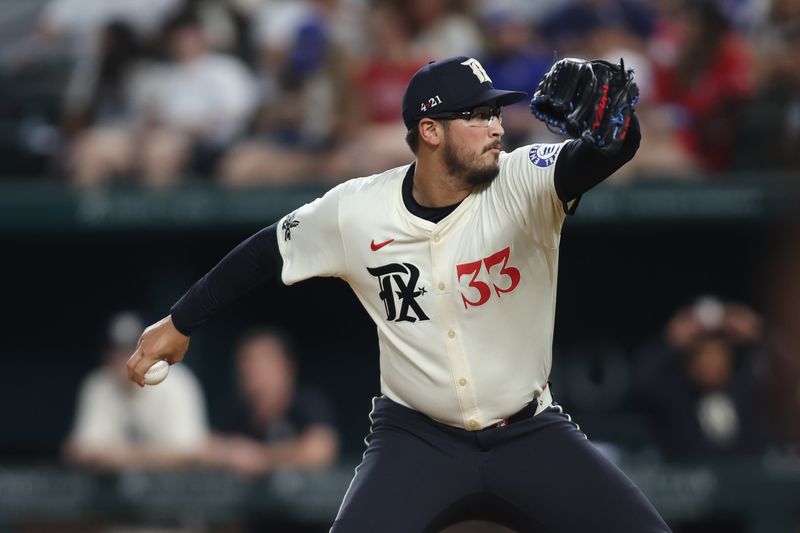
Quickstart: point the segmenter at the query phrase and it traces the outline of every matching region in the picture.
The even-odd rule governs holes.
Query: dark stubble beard
[[[449,134],[446,134],[446,142],[442,154],[445,167],[448,173],[452,176],[460,177],[463,180],[473,186],[489,183],[495,179],[499,172],[499,166],[495,163],[482,168],[476,168],[468,163],[476,163],[479,159],[473,156],[472,161],[467,161],[465,156],[461,154],[454,144],[450,141]],[[494,144],[485,147],[484,152],[498,145]]]

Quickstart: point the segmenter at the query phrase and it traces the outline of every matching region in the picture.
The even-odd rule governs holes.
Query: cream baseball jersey
[[[283,259],[282,280],[287,285],[315,276],[337,276],[347,281],[377,326],[380,355],[381,390],[387,397],[443,423],[468,430],[478,430],[501,421],[543,393],[550,373],[560,231],[566,213],[554,187],[554,168],[563,144],[533,144],[499,156],[499,174],[492,183],[476,187],[448,216],[436,223],[411,215],[402,199],[402,182],[410,168],[409,164],[377,175],[349,180],[278,221],[278,244]]]

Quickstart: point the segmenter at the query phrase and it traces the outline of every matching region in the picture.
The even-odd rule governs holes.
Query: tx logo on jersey
[[[415,299],[427,292],[424,287],[416,288],[420,273],[417,267],[409,263],[393,263],[387,265],[373,268],[367,267],[369,273],[378,278],[379,290],[379,296],[384,303],[388,321],[407,321],[412,322],[430,320]]]
[[[284,232],[284,240],[286,241],[291,240],[291,230],[300,224],[301,221],[295,220],[295,214],[293,213],[286,217],[283,223],[281,228]]]

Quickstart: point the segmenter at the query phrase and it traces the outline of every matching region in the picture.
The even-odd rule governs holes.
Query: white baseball
[[[169,372],[169,363],[165,360],[159,360],[148,369],[144,376],[144,382],[148,385],[156,385],[165,380]]]

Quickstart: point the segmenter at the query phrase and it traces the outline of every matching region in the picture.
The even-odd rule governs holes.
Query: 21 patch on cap
[[[561,144],[533,144],[529,152],[529,158],[532,163],[538,167],[542,168],[546,168],[550,166],[555,162]]]

